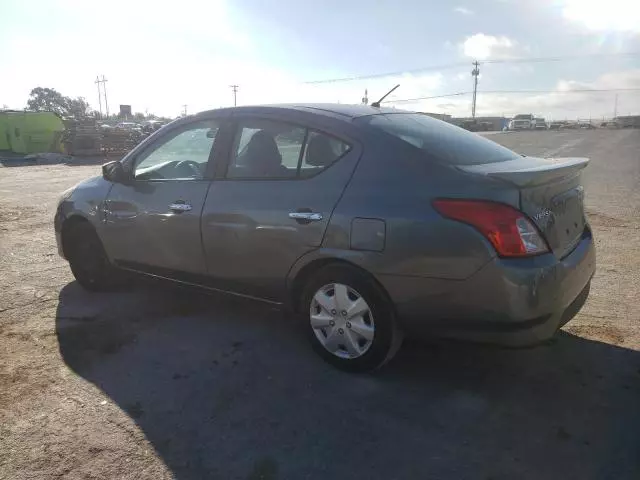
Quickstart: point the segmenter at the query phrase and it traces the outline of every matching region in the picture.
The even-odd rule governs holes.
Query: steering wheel
[[[196,179],[202,176],[202,172],[201,171],[200,166],[197,162],[190,160],[184,160],[177,163],[174,168],[179,171],[187,168]]]

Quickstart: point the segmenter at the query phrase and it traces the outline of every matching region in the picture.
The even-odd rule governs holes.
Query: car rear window
[[[438,160],[455,165],[469,165],[500,162],[514,159],[518,157],[516,153],[484,137],[445,122],[434,119],[426,115],[409,113],[392,113],[359,117],[354,121],[382,130],[399,138],[424,151]]]

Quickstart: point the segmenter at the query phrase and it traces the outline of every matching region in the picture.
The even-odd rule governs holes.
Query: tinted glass
[[[283,178],[306,178],[316,175],[332,164],[349,150],[349,144],[325,134],[294,125],[264,120],[241,122],[236,138],[233,157],[227,173],[227,178],[243,179],[268,178],[274,179]]]
[[[324,134],[310,130],[301,165],[300,172],[300,177],[310,177],[320,172],[332,164],[349,150],[349,145],[342,141]]]
[[[227,178],[291,178],[296,176],[297,168],[304,142],[306,130],[301,127],[269,121],[260,120],[239,125],[234,156],[228,170]]]
[[[356,122],[367,124],[391,134],[424,151],[438,160],[457,165],[468,165],[499,162],[513,159],[519,157],[516,153],[481,136],[450,124],[432,118],[425,115],[409,113],[405,114],[382,114],[357,118]]]
[[[135,179],[140,180],[171,179],[199,179],[203,178],[218,128],[216,123],[210,121],[196,123],[179,131],[168,137],[161,138],[151,151],[144,152],[135,164]]]

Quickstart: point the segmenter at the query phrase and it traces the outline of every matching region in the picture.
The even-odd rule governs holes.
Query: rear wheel
[[[339,265],[331,265],[320,270],[307,282],[302,298],[301,312],[307,323],[308,335],[314,349],[325,361],[342,370],[354,372],[364,372],[374,370],[389,361],[400,347],[402,336],[398,328],[392,306],[384,293],[371,278],[356,269]]]
[[[71,226],[66,234],[66,252],[71,270],[75,278],[82,287],[90,291],[106,291],[113,290],[122,285],[121,273],[110,264],[98,235],[90,224],[82,221]]]

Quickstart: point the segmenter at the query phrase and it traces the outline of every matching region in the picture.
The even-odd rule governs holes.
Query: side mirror
[[[127,175],[122,164],[118,161],[112,161],[102,165],[102,174],[104,179],[111,182],[116,183],[127,183],[128,179]]]

